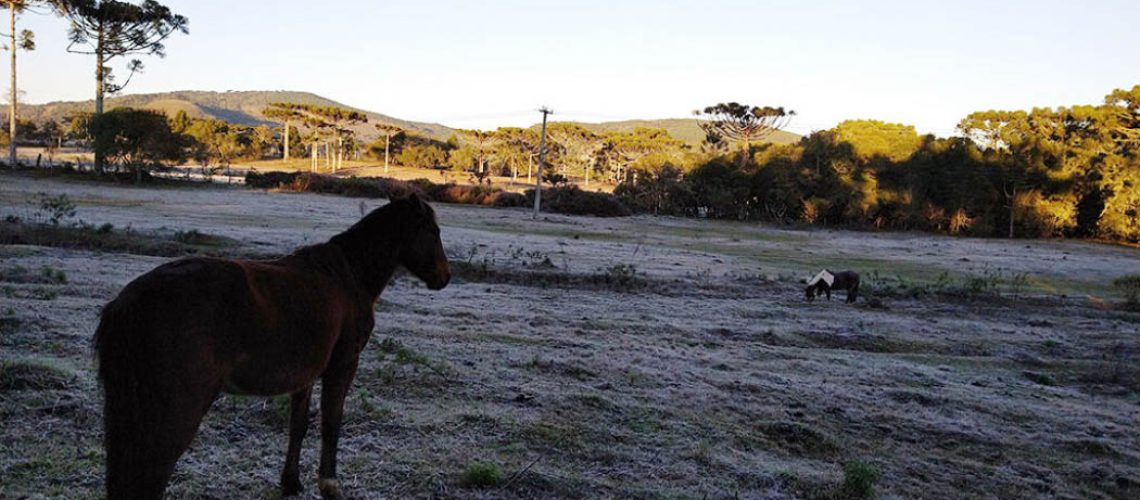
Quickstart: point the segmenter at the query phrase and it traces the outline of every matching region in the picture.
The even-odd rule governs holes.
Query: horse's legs
[[[339,432],[343,415],[344,401],[355,373],[357,362],[355,353],[351,358],[340,363],[331,363],[322,378],[321,410],[322,424],[321,431],[322,443],[318,485],[323,499],[341,499],[342,495],[336,477],[336,455]]]
[[[831,288],[829,287],[825,288],[825,289],[827,300],[830,301],[831,299]]]
[[[175,380],[164,377],[138,377],[134,391],[106,388],[105,415],[107,459],[107,491],[109,499],[161,499],[179,458],[191,442],[203,417],[220,391],[220,382],[183,372],[185,378]],[[110,376],[104,383],[112,382]]]
[[[291,407],[289,422],[289,441],[285,464],[281,477],[282,496],[288,496],[297,495],[304,489],[299,478],[299,459],[302,443],[308,428],[308,413],[312,386],[292,394],[290,399]]]

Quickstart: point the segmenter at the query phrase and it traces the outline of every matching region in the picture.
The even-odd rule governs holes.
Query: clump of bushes
[[[543,189],[542,195],[542,210],[551,212],[578,215],[592,215],[602,217],[618,217],[631,215],[631,211],[612,194],[596,192],[584,191],[574,185]],[[534,196],[534,190],[527,190],[526,195],[528,202],[533,204]]]
[[[329,176],[305,173],[251,172],[246,175],[246,185],[253,188],[332,194],[351,197],[380,198],[395,199],[415,194],[431,201],[449,203],[502,207],[521,207],[533,204],[533,191],[528,191],[527,195],[505,191],[499,188],[477,185],[437,184],[423,178],[410,181],[374,177],[362,178],[353,177],[345,179]],[[543,211],[580,215],[617,216],[630,215],[630,211],[611,194],[580,191],[576,186],[548,188],[543,193]]]
[[[278,188],[282,186],[292,184],[296,178],[302,175],[298,173],[272,172],[261,173],[251,170],[245,175],[245,184],[251,188],[270,189]]]

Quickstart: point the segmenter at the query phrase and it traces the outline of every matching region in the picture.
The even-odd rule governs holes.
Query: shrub
[[[260,173],[252,170],[246,173],[245,182],[246,186],[253,188],[266,189],[271,189],[278,188],[284,185],[291,185],[301,174],[297,173],[275,172]]]
[[[631,214],[630,210],[613,195],[605,193],[583,191],[576,186],[568,186],[547,189],[543,189],[542,200],[542,210],[551,212],[578,215],[591,215],[603,217],[612,217],[627,216]],[[529,203],[533,203],[534,197],[534,190],[528,190],[526,194]]]
[[[344,179],[328,176],[305,173],[265,173],[249,172],[246,176],[246,183],[249,187],[267,189],[282,189],[291,191],[333,194],[352,197],[383,198],[394,199],[406,197],[414,193],[429,200],[438,202],[503,207],[519,207],[533,204],[534,196],[532,189],[524,195],[504,191],[498,188],[479,185],[436,184],[426,179],[407,181],[385,178],[353,178]],[[576,186],[564,186],[543,190],[543,209],[550,212],[578,215],[592,215],[604,217],[628,216],[632,212],[612,194],[583,191]]]
[[[66,194],[60,194],[56,196],[50,196],[45,193],[40,193],[39,204],[40,210],[47,212],[50,223],[54,226],[58,226],[63,220],[76,216],[77,207]]]
[[[635,265],[631,264],[617,264],[601,271],[596,277],[596,281],[614,289],[628,291],[646,287],[648,283],[646,280],[639,276]]]
[[[1140,311],[1140,274],[1136,275],[1131,275],[1120,277],[1113,281],[1113,286],[1123,291],[1125,301],[1123,305],[1125,309],[1133,311]]]
[[[846,463],[843,468],[844,472],[844,479],[840,489],[841,496],[845,498],[869,498],[873,497],[875,484],[879,479],[881,475],[880,471],[872,465],[859,460],[855,460]]]
[[[495,199],[493,205],[497,207],[522,207],[527,206],[528,200],[526,196],[520,193],[506,192],[502,192]]]
[[[496,464],[483,462],[475,462],[467,466],[462,475],[460,481],[463,486],[474,487],[490,487],[497,486],[502,480],[501,472]]]

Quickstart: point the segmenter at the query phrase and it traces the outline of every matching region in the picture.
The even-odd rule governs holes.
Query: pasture
[[[339,452],[341,485],[350,497],[571,498],[840,498],[860,496],[870,488],[880,497],[1137,497],[1140,489],[1140,313],[1121,311],[1111,280],[1140,270],[1140,249],[1072,241],[966,239],[921,234],[836,231],[644,216],[612,219],[547,215],[533,221],[528,210],[435,205],[455,277],[445,290],[432,292],[410,276],[399,276],[380,298],[375,327],[347,402]],[[175,241],[218,256],[269,257],[326,239],[359,219],[362,199],[227,188],[132,188],[0,174],[0,218],[47,222],[42,200],[65,194],[76,210],[59,225],[107,229],[90,240],[113,236],[139,240],[138,244],[0,245],[0,498],[38,497],[97,498],[102,494],[101,400],[90,343],[100,309],[131,279],[172,258],[145,241]],[[287,400],[223,396],[215,402],[190,449],[180,461],[167,494],[175,498],[276,498],[286,442]],[[800,280],[823,268],[857,270],[864,278],[858,304],[843,304],[844,293],[808,304]],[[314,498],[319,437],[310,430],[300,459],[306,498]]]

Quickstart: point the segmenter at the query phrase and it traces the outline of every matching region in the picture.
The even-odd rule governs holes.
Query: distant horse
[[[321,449],[318,484],[323,498],[341,498],[336,471],[336,450],[344,402],[358,364],[358,358],[374,327],[374,305],[398,267],[404,267],[435,291],[446,286],[451,276],[433,210],[415,196],[380,207],[325,243],[304,247],[281,259],[264,261],[188,258],[164,264],[132,281],[104,310],[94,338],[105,400],[106,491],[109,499],[161,499],[177,460],[193,439],[201,420],[219,393],[271,396],[290,393],[289,443],[281,481],[283,495],[295,495],[302,490],[298,469],[300,446],[307,431],[310,394],[318,377],[321,381]]]
[[[858,274],[853,271],[844,271],[833,273],[825,269],[809,281],[805,291],[807,301],[813,301],[817,295],[824,293],[829,301],[831,300],[831,293],[832,289],[846,290],[846,303],[855,303],[858,293],[860,279]]]

